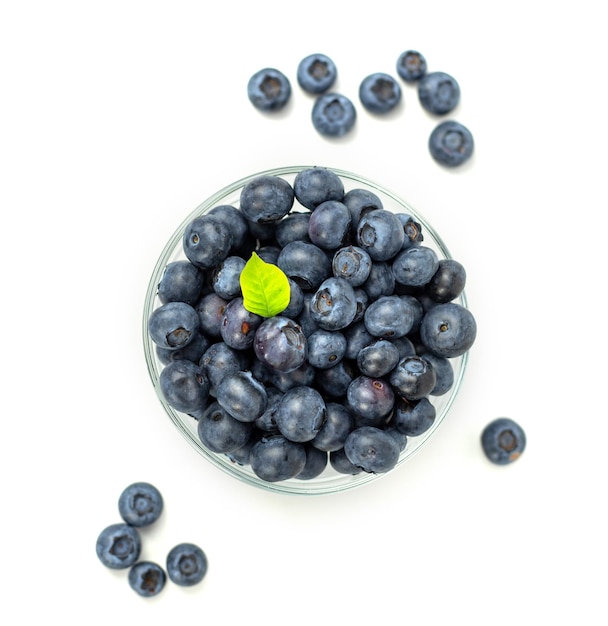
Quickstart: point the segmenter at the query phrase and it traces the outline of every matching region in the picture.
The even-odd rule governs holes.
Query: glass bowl
[[[194,449],[217,468],[250,485],[277,493],[308,495],[329,494],[355,488],[379,479],[387,474],[361,472],[354,475],[340,473],[334,470],[330,463],[322,474],[316,478],[308,480],[294,478],[276,482],[268,482],[258,477],[248,465],[242,465],[230,459],[228,455],[211,451],[203,445],[198,436],[196,418],[177,411],[168,404],[160,390],[159,375],[164,366],[158,358],[156,347],[148,334],[148,322],[151,314],[161,303],[158,297],[158,286],[168,263],[178,260],[186,260],[182,245],[183,232],[193,219],[220,205],[228,204],[238,208],[241,190],[251,180],[263,175],[279,176],[292,184],[298,172],[313,166],[289,166],[259,172],[241,179],[225,187],[203,202],[183,220],[164,247],[153,270],[146,293],[143,314],[143,338],[145,357],[152,384],[163,408],[178,430]],[[367,189],[377,195],[383,203],[383,207],[395,213],[405,213],[410,215],[421,225],[424,238],[423,244],[435,251],[439,259],[452,259],[446,245],[437,232],[422,215],[398,196],[381,185],[362,176],[335,168],[329,168],[341,177],[346,191],[353,188]],[[439,427],[447,415],[459,391],[466,367],[468,356],[466,352],[461,356],[450,359],[454,374],[454,381],[449,391],[442,395],[428,397],[436,408],[436,417],[431,427],[422,434],[415,437],[409,437],[396,465],[389,473],[399,472],[403,464],[422,448]],[[466,296],[464,290],[454,301],[467,308]],[[293,210],[307,211],[295,199]]]

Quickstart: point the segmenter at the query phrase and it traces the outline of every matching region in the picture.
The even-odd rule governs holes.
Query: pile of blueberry
[[[311,115],[314,128],[322,135],[328,137],[342,137],[351,131],[356,122],[357,112],[353,101],[343,94],[331,90],[337,78],[337,67],[331,58],[324,54],[311,54],[300,61],[297,70],[297,82],[302,89],[315,97]],[[460,101],[460,86],[452,75],[440,71],[428,72],[426,58],[416,50],[406,50],[397,59],[396,70],[399,77],[407,84],[416,84],[419,101],[424,110],[435,116],[443,116],[452,112]],[[469,129],[456,120],[447,120],[438,124],[430,134],[428,148],[431,155],[438,163],[450,167],[461,165],[471,157],[474,146],[473,136]],[[252,75],[248,82],[247,93],[250,101],[257,109],[267,112],[275,112],[284,108],[292,94],[291,82],[283,72],[275,68],[263,68]],[[393,110],[402,99],[402,90],[398,78],[383,72],[376,72],[367,76],[360,82],[358,98],[365,109],[374,115],[383,115]]]
[[[120,495],[118,503],[119,513],[123,521],[109,525],[101,531],[96,542],[96,553],[102,564],[111,569],[128,569],[128,583],[135,592],[144,597],[150,597],[158,595],[165,585],[167,577],[178,586],[191,586],[200,582],[206,574],[208,566],[206,554],[196,545],[191,543],[180,543],[173,547],[166,556],[166,570],[156,562],[140,559],[142,542],[139,530],[154,523],[159,517],[163,509],[163,499],[158,489],[149,483],[137,482],[126,487]]]
[[[300,170],[291,183],[281,176],[261,175],[246,182],[236,205],[219,205],[192,220],[184,230],[182,242],[185,259],[168,262],[157,287],[158,304],[148,318],[148,332],[162,367],[159,376],[159,388],[170,407],[197,420],[197,434],[205,448],[249,468],[263,481],[311,480],[331,468],[340,474],[385,473],[395,466],[410,437],[418,437],[434,424],[436,413],[432,398],[447,393],[455,381],[451,359],[463,355],[474,344],[477,323],[468,309],[456,302],[465,287],[465,268],[455,259],[439,259],[434,249],[424,244],[422,226],[409,214],[389,212],[376,194],[364,188],[345,189],[343,179],[331,169],[318,166]],[[265,317],[246,309],[240,275],[252,253],[284,272],[289,291],[286,309]]]

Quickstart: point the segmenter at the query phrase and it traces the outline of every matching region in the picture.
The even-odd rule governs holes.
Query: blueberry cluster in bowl
[[[145,326],[161,367],[157,383],[162,398],[169,407],[196,424],[197,443],[212,455],[219,455],[266,483],[312,481],[330,472],[337,475],[384,474],[396,466],[411,440],[421,437],[433,427],[437,417],[434,400],[454,390],[454,361],[463,357],[475,342],[476,320],[462,301],[466,275],[463,265],[451,258],[442,258],[425,241],[424,229],[413,214],[388,210],[370,187],[345,188],[343,176],[328,167],[300,168],[292,182],[282,175],[263,174],[250,178],[240,191],[238,202],[216,204],[187,222],[180,233],[180,257],[166,263],[155,288],[154,304]],[[266,315],[247,310],[242,281],[244,268],[253,257],[283,273],[288,292],[284,308]]]

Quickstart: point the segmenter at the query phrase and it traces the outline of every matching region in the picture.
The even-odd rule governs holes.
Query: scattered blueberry
[[[128,574],[128,581],[131,588],[142,597],[150,597],[157,596],[165,586],[166,580],[166,574],[163,568],[155,562],[147,561],[140,561],[133,565]]]
[[[166,559],[166,569],[169,579],[176,584],[180,586],[192,586],[201,582],[207,573],[208,567],[208,562],[207,557],[203,550],[195,544],[189,543],[180,543],[172,548],[169,552]]]
[[[141,549],[141,538],[139,532],[135,527],[125,523],[117,523],[109,526],[102,530],[97,539],[96,544],[96,554],[103,565],[113,569],[125,569],[130,567],[138,560]]]
[[[502,417],[494,420],[485,426],[482,432],[481,439],[481,443],[483,451],[486,456],[492,463],[500,465],[507,465],[517,460],[524,451],[526,444],[526,436],[524,431],[520,425],[510,418]]]
[[[301,88],[305,91],[311,94],[319,94],[323,93],[333,86],[337,77],[337,69],[333,60],[326,55],[318,53],[309,55],[300,61],[297,70],[297,80]]]
[[[314,127],[321,135],[334,138],[342,137],[350,132],[354,126],[356,121],[356,110],[351,100],[342,94],[336,93],[327,93],[318,97],[313,106],[312,113],[312,122]]]
[[[274,68],[264,68],[254,73],[249,80],[247,87],[247,94],[250,101],[254,107],[262,111],[269,112],[275,112],[283,109],[289,100],[291,93],[291,85],[289,80],[284,73]]]
[[[427,63],[425,58],[420,52],[413,50],[405,50],[398,58],[396,68],[398,75],[405,81],[409,83],[415,82],[424,76],[427,70]]]
[[[126,523],[132,526],[139,527],[147,526],[153,523],[159,518],[163,508],[163,499],[159,490],[151,484],[146,482],[135,482],[125,488],[119,497],[118,504],[119,514]]]
[[[398,105],[401,100],[401,88],[394,78],[387,73],[376,72],[365,77],[361,83],[359,89],[359,97],[362,104],[367,110],[374,113],[383,114],[392,110]]]
[[[436,161],[442,165],[450,167],[455,167],[461,165],[469,160],[473,152],[474,146],[474,142],[472,134],[470,130],[459,122],[450,120],[439,124],[435,128],[430,135],[428,145],[430,154]]]
[[[428,112],[437,115],[444,115],[452,111],[458,104],[460,100],[460,88],[458,82],[450,75],[444,72],[436,72],[427,73],[418,81],[418,95],[419,101],[423,108]]]

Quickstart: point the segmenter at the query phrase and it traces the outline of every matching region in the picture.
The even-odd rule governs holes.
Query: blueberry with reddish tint
[[[328,90],[335,83],[337,76],[337,67],[331,58],[324,54],[317,53],[309,55],[300,61],[297,68],[297,80],[301,88],[305,91],[311,94],[320,94]]]
[[[395,108],[401,100],[401,88],[394,78],[388,74],[377,72],[364,78],[359,87],[359,97],[361,102],[366,109],[371,112],[381,114],[387,113]]]
[[[264,320],[255,332],[253,347],[256,356],[263,364],[272,370],[285,373],[292,372],[298,368],[305,362],[307,354],[307,342],[301,327],[291,319],[278,315]]]
[[[267,482],[276,482],[293,478],[302,472],[306,464],[306,449],[302,443],[291,441],[279,433],[262,437],[252,448],[250,455],[251,468],[258,477]]]
[[[132,566],[128,574],[128,581],[131,588],[139,595],[143,597],[152,597],[158,595],[164,587],[166,582],[166,574],[163,568],[156,563],[149,561],[140,561]]]
[[[518,459],[524,451],[526,444],[526,436],[524,431],[520,425],[510,418],[503,417],[498,418],[487,424],[482,432],[481,439],[481,443],[483,451],[486,456],[492,463],[500,465],[506,465],[511,463]]]
[[[405,82],[412,83],[418,80],[424,76],[427,70],[427,63],[425,58],[420,52],[413,50],[405,50],[398,58],[396,68],[398,74]]]
[[[321,203],[331,200],[338,201],[342,201],[344,194],[344,185],[341,178],[334,172],[326,167],[316,166],[302,170],[296,174],[293,185],[296,198],[301,205],[313,211]]]
[[[382,429],[371,426],[362,426],[352,431],[345,442],[344,451],[350,462],[357,467],[368,473],[384,473],[394,468],[398,461],[400,453],[400,446],[397,439]]]
[[[295,197],[293,188],[286,180],[278,176],[268,175],[259,175],[245,184],[240,194],[240,209],[247,220],[254,223],[260,224],[276,222],[288,214],[293,205]]]
[[[290,82],[284,73],[275,68],[264,68],[254,73],[249,80],[247,86],[247,94],[250,101],[256,109],[267,112],[275,112],[283,109],[289,100],[291,95],[291,86]]]
[[[109,526],[102,530],[97,539],[96,544],[96,553],[102,564],[112,569],[123,569],[131,567],[138,560],[141,550],[141,538],[139,532],[135,527],[125,523],[117,523]]]
[[[151,339],[159,347],[173,350],[183,348],[189,344],[198,332],[200,324],[198,314],[192,306],[184,302],[169,302],[156,308],[151,314],[148,321],[148,331]]]
[[[476,337],[477,329],[475,318],[468,309],[457,303],[450,302],[443,304],[437,304],[426,312],[420,324],[420,339],[431,353],[448,358],[460,356],[469,350],[474,343]]]
[[[432,72],[424,75],[418,82],[418,96],[421,106],[428,112],[437,115],[443,115],[449,113],[458,105],[460,98],[460,88],[458,82],[450,75],[444,72]]]
[[[450,120],[439,124],[431,133],[428,144],[429,151],[434,160],[442,165],[450,167],[456,167],[463,164],[470,159],[474,149],[474,140],[471,131],[465,126],[458,122]]]
[[[395,396],[390,384],[382,379],[365,376],[358,376],[352,381],[347,390],[346,405],[354,416],[356,424],[364,425],[384,426],[390,418],[390,414],[394,406]]]
[[[163,499],[161,494],[156,487],[146,482],[135,482],[124,489],[119,498],[118,505],[119,513],[123,520],[132,526],[139,527],[147,526],[153,523],[159,518],[163,508]]]
[[[195,544],[189,543],[180,543],[171,549],[167,556],[166,563],[167,574],[171,581],[180,586],[192,586],[201,582],[207,573],[208,567],[208,562],[207,557],[203,550]]]
[[[244,305],[243,298],[239,296],[231,300],[226,307],[223,315],[220,330],[222,338],[227,345],[237,350],[243,350],[251,346],[254,340],[256,330],[264,320],[264,318],[247,310]]]
[[[342,137],[350,132],[354,126],[356,121],[356,110],[351,100],[342,94],[336,93],[327,93],[318,97],[314,104],[312,111],[312,120],[314,128],[323,136],[335,138]]]

